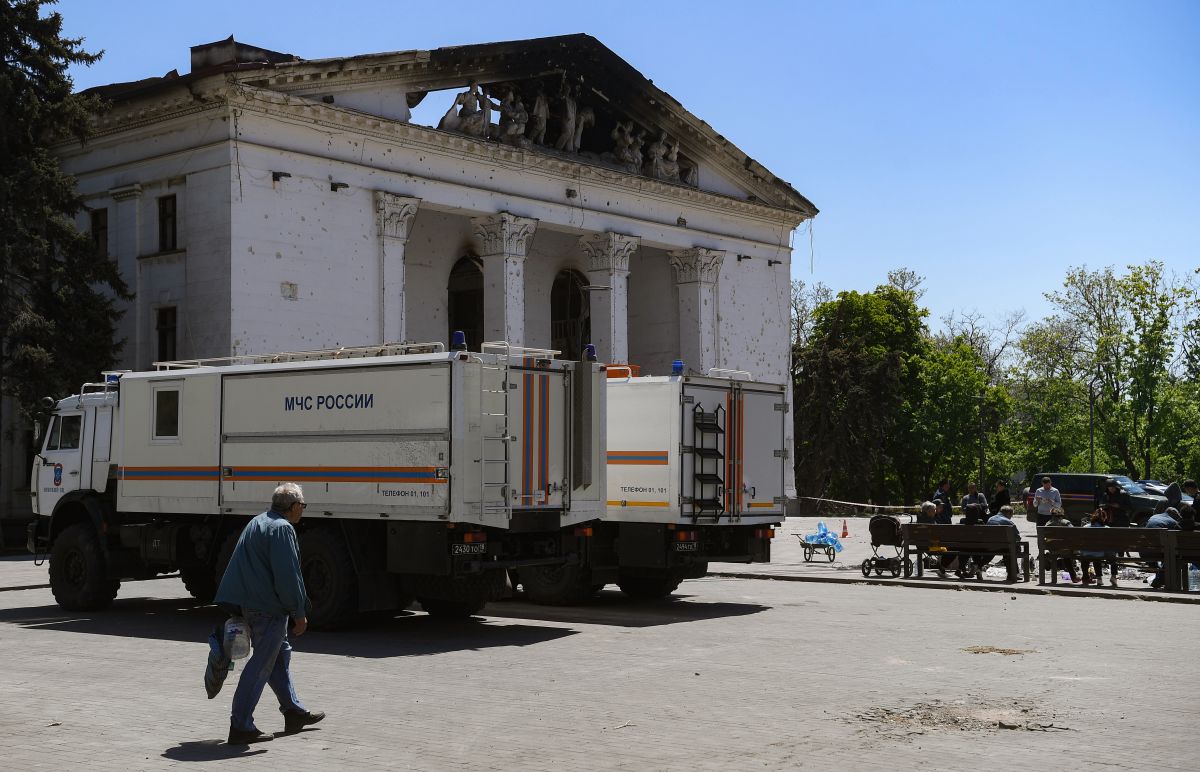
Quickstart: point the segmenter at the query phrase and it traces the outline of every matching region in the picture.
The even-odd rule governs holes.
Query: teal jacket
[[[301,574],[298,543],[294,528],[282,514],[268,510],[254,518],[243,531],[220,583],[215,599],[217,603],[231,604],[245,609],[290,616],[295,619],[306,617],[309,604]]]

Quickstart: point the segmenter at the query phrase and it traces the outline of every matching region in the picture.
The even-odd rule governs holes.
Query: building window
[[[583,276],[576,271],[564,270],[558,274],[552,286],[550,301],[551,311],[551,348],[561,351],[561,358],[568,360],[581,360],[583,347],[590,339],[591,335],[589,298],[586,289],[587,283]]]
[[[179,433],[180,389],[174,388],[159,388],[154,391],[153,439],[157,440],[166,439],[178,439]]]
[[[157,361],[174,361],[177,357],[177,310],[175,306],[159,307],[156,314],[157,352]]]
[[[483,341],[484,322],[483,311],[484,294],[482,269],[478,258],[467,256],[458,260],[452,269],[448,282],[448,338],[456,331],[461,330],[466,334],[468,349],[478,351]]]
[[[106,208],[92,210],[90,213],[90,232],[93,245],[97,253],[102,256],[108,256],[108,212]]]
[[[176,198],[175,194],[158,198],[158,210],[159,252],[169,252],[177,249],[177,219]]]

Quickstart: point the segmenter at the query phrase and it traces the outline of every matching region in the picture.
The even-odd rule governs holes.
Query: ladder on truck
[[[480,427],[480,497],[481,517],[490,512],[502,512],[509,521],[512,516],[512,500],[511,459],[512,445],[516,438],[511,433],[509,425],[511,385],[509,381],[511,346],[506,342],[486,342],[481,345],[481,354],[495,353],[495,364],[490,364],[481,356],[480,393],[480,410],[483,421],[490,425]],[[499,489],[502,504],[489,504],[487,496],[489,489]],[[488,377],[489,373],[498,378],[500,388],[488,388],[492,384]],[[499,466],[499,480],[493,479],[492,471]],[[488,434],[493,425],[495,434]]]

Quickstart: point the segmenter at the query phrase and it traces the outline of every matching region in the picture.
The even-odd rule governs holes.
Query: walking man
[[[262,733],[254,724],[253,713],[265,686],[269,685],[279,701],[287,733],[294,733],[325,718],[324,712],[309,712],[297,697],[290,674],[291,647],[287,639],[289,616],[293,622],[292,632],[298,636],[306,631],[308,601],[301,572],[298,542],[293,526],[299,522],[306,506],[301,486],[286,482],[274,490],[270,509],[254,518],[243,530],[215,596],[218,604],[240,608],[250,630],[252,653],[246,662],[233,698],[228,744],[242,744],[272,740],[274,735]]]

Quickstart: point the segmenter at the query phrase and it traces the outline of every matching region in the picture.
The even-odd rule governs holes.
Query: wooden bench
[[[983,554],[1006,557],[1006,567],[1020,566],[1025,581],[1030,581],[1029,546],[1011,527],[988,525],[956,525],[912,523],[902,525],[904,544],[904,554],[907,559],[915,556],[917,578],[923,578],[924,556],[929,555],[958,554],[964,556]],[[981,571],[976,574],[981,580]]]
[[[1081,552],[1101,552],[1107,554],[1104,558],[1083,557],[1082,560],[1099,560],[1120,565],[1145,565],[1149,560],[1133,554],[1121,556],[1116,553],[1138,553],[1143,551],[1163,555],[1162,560],[1166,560],[1166,548],[1165,535],[1177,532],[1160,529],[1110,527],[1101,528],[1087,527],[1057,527],[1043,526],[1037,528],[1039,560],[1039,584],[1045,584],[1045,573],[1049,571],[1052,585],[1058,583],[1057,558],[1076,560]]]
[[[1166,565],[1166,590],[1188,591],[1189,566],[1193,563],[1200,564],[1200,531],[1164,531],[1166,547],[1164,561]]]

